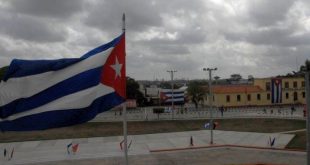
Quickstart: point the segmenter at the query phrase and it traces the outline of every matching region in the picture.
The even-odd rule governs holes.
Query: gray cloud
[[[307,32],[303,34],[293,34],[295,33],[294,29],[272,28],[270,28],[266,30],[251,30],[243,32],[223,32],[224,36],[228,39],[232,41],[238,41],[247,42],[251,43],[255,45],[269,45],[289,47],[303,45],[309,45],[310,43],[310,32]]]
[[[160,55],[175,54],[179,55],[188,54],[190,53],[189,48],[188,50],[187,46],[183,45],[159,45],[151,47],[151,50],[156,53]]]
[[[310,58],[310,15],[309,2],[305,0],[292,1],[288,0],[278,0],[272,1],[264,0],[246,1],[242,0],[226,1],[196,0],[192,1],[184,0],[154,0],[149,1],[141,0],[102,0],[81,1],[60,0],[52,1],[40,0],[8,1],[0,0],[0,57],[0,66],[7,65],[10,59],[17,58],[31,59],[46,58],[78,57],[91,49],[109,41],[121,33],[121,14],[126,13],[127,74],[136,79],[146,79],[161,78],[170,79],[166,70],[173,69],[179,70],[175,78],[206,78],[206,73],[202,71],[202,67],[215,67],[220,68],[214,73],[223,78],[228,77],[234,73],[239,73],[246,77],[251,74],[257,77],[273,76],[296,70],[297,66],[303,63],[305,59]]]
[[[270,26],[282,21],[286,18],[286,15],[288,11],[294,3],[296,1],[292,0],[252,0],[250,1],[249,2],[249,6],[248,10],[250,19],[258,25],[261,26]]]
[[[78,12],[82,11],[84,5],[83,0],[51,0],[53,1],[47,0],[21,0],[23,1],[17,0],[10,0],[9,3],[11,4],[11,8],[14,12],[27,14],[39,17],[49,17],[58,18],[60,19],[67,18]]]
[[[29,17],[21,15],[6,15],[3,14],[0,16],[0,20],[2,24],[0,27],[0,32],[3,34],[7,35],[16,39],[20,39],[37,42],[55,42],[64,41],[66,38],[67,32],[63,29],[61,29],[62,27],[57,28],[57,26],[52,26],[52,24],[45,23],[32,17]]]
[[[149,1],[139,0],[133,0],[129,1],[125,0],[115,0],[111,1],[98,1],[91,7],[87,17],[85,20],[85,23],[90,26],[93,26],[100,29],[107,31],[120,31],[121,23],[121,18],[123,13],[126,13],[127,24],[126,24],[128,31],[142,31],[150,27],[155,26],[161,26],[162,22],[161,19],[160,14],[157,10],[159,7]],[[119,30],[116,29],[119,28]]]

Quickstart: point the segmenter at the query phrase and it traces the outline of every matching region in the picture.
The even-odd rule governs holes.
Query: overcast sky
[[[201,70],[205,67],[215,67],[219,69],[213,74],[225,79],[235,73],[240,73],[245,79],[249,75],[256,77],[266,77],[289,73],[296,70],[306,59],[310,59],[310,0],[304,0],[172,0],[26,0],[0,0],[0,67],[8,65],[13,58],[26,59],[43,59],[76,58],[96,47],[111,40],[121,34],[121,21],[122,13],[126,12],[127,75],[137,80],[170,79],[167,70],[178,70],[174,78],[197,79],[207,78],[207,73]]]

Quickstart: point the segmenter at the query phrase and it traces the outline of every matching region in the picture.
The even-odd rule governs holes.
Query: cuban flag
[[[184,90],[182,90],[174,89],[173,94],[172,93],[172,89],[163,89],[160,93],[160,98],[162,103],[165,104],[171,104],[173,99],[173,101],[176,104],[184,104]],[[173,98],[172,97],[173,95]]]
[[[270,81],[272,81],[271,85],[272,83],[271,89],[272,87],[272,103],[282,103],[282,80],[280,79],[273,79]]]
[[[97,114],[108,110],[124,102],[126,97],[125,51],[125,33],[124,33],[112,41],[94,49],[79,58],[75,58],[54,60],[20,60],[14,59],[11,63],[7,71],[3,81],[0,85],[0,127],[1,131],[17,131],[40,130],[51,128],[67,126],[86,122],[94,118]]]

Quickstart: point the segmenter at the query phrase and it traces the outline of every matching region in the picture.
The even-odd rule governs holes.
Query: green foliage
[[[310,71],[310,61],[307,59],[305,62],[305,64],[300,66],[300,68],[299,72],[308,71]]]
[[[159,115],[163,113],[164,113],[164,108],[153,108],[153,113],[157,114],[158,119],[159,119]]]
[[[126,94],[128,99],[136,99],[138,106],[144,106],[144,104],[146,101],[146,100],[143,95],[139,90],[139,85],[133,78],[127,77],[126,88],[127,88],[126,90]]]
[[[159,86],[160,88],[167,89],[171,89],[171,83],[169,82],[161,82]]]
[[[307,59],[305,63],[306,70],[309,71],[310,71],[310,61]]]
[[[203,88],[202,87],[199,82],[195,81],[191,81],[193,82],[190,82],[187,91],[188,89],[188,94],[191,96],[192,100],[192,101],[195,105],[196,108],[198,108],[198,103],[201,101],[203,101],[203,97],[205,96],[206,92],[207,91]]]
[[[8,68],[8,66],[6,66],[1,68],[0,69],[0,82],[3,78],[5,73]]]
[[[164,113],[164,108],[153,108],[153,113],[157,114]]]
[[[165,89],[172,89],[171,86],[172,88],[171,82],[167,82],[169,81],[165,82],[161,82],[159,85],[160,88]],[[177,89],[181,87],[180,85],[175,84],[173,85],[175,90],[176,89]]]

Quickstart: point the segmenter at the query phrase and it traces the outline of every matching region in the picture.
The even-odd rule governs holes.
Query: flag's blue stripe
[[[281,80],[278,86],[279,93],[278,91],[279,99],[279,103],[282,103],[282,82]]]
[[[110,94],[106,95],[96,99],[90,106],[83,108],[79,109],[61,110],[50,111],[23,117],[10,121],[4,121],[0,122],[0,131],[21,131],[40,130],[59,127],[68,126],[78,124],[86,122],[92,119],[99,113],[109,110],[114,107],[124,102],[124,98],[120,97],[115,92]]]
[[[271,92],[272,96],[272,103],[275,103],[275,99],[274,96],[275,88],[274,90],[275,86],[274,88],[275,84],[274,80],[272,80],[272,94]]]
[[[173,100],[177,100],[184,99],[184,97],[180,97],[178,98],[174,97]],[[171,102],[172,98],[169,98],[165,101],[169,101],[170,100]]]
[[[112,41],[106,44],[100,46],[90,51],[82,56],[82,58],[87,58],[95,54],[99,53],[108,49],[112,47],[114,47],[119,43],[121,39],[125,34],[124,33],[122,34],[118,37],[116,38]]]
[[[185,103],[184,100],[182,101],[172,101],[176,104],[184,104]],[[171,104],[173,102],[171,101],[166,101],[162,104]]]
[[[183,103],[185,101],[183,100],[177,100],[179,101],[174,100],[173,102],[176,103]],[[173,101],[165,101],[165,103],[171,103]]]
[[[123,34],[108,43],[103,45],[102,45],[90,51],[84,55],[80,58],[63,59],[55,60],[22,60],[14,59],[11,63],[3,79],[5,81],[6,81],[10,78],[22,77],[32,75],[38,74],[50,71],[55,71],[60,70],[71,65],[88,58],[89,57],[113,47],[119,43]]]
[[[71,58],[73,59],[69,59],[49,60],[26,60],[14,59],[11,63],[3,79],[5,81],[6,81],[10,78],[27,76],[31,75],[38,74],[50,71],[54,71],[62,69],[66,67],[74,64],[82,60],[83,59],[77,58]]]
[[[27,98],[22,98],[15,100],[12,102],[1,107],[0,108],[0,118],[5,118],[13,114],[14,114],[26,111],[31,109],[36,108],[52,101],[67,95],[83,90],[96,85],[100,82],[100,79],[102,67],[98,67],[81,73],[58,83],[35,95]]]
[[[174,96],[176,94],[184,94],[184,92],[173,92]],[[172,95],[172,92],[163,92],[164,94],[168,94]]]
[[[173,98],[176,99],[180,98],[184,98],[184,96],[174,96]],[[167,97],[168,99],[172,99],[172,96],[171,97]]]

